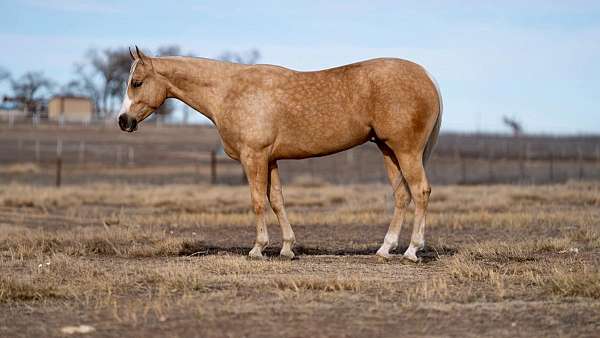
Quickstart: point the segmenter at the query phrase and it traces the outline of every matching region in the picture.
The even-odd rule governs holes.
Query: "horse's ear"
[[[140,49],[136,47],[138,46],[136,44],[135,46],[135,53],[136,53],[138,58],[143,65],[144,63],[144,57],[142,55],[146,56],[143,54],[145,53],[140,52]]]
[[[154,65],[152,65],[152,59],[144,54],[136,45],[135,47],[135,53],[137,57],[138,60],[140,60],[140,63],[144,65],[148,64],[152,70],[153,68],[154,70]]]
[[[135,61],[136,58],[135,57],[132,52],[130,47],[128,47],[129,53],[130,56],[133,61]]]

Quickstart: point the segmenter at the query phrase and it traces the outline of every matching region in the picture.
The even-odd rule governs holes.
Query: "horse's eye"
[[[142,81],[133,81],[132,84],[133,87],[136,88],[141,87],[142,85]]]

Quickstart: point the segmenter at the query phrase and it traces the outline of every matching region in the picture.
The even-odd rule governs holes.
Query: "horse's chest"
[[[224,152],[231,158],[237,160],[239,160],[240,156],[239,157],[240,152],[239,149],[238,142],[232,142],[231,138],[222,136],[221,134],[221,138],[223,146]]]

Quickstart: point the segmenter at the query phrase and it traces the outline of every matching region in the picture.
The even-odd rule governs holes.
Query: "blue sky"
[[[313,70],[380,56],[400,57],[423,64],[437,79],[442,89],[445,106],[443,129],[447,131],[504,131],[500,117],[507,115],[519,119],[529,133],[600,133],[600,1],[511,1],[376,1],[167,1],[31,0],[17,1],[5,0],[0,3],[0,65],[18,76],[28,70],[41,70],[61,84],[73,77],[73,63],[83,61],[86,49],[133,45],[153,49],[160,45],[177,44],[185,51],[200,56],[215,57],[225,50],[243,51],[255,47],[262,52],[261,62],[281,65],[300,70]]]

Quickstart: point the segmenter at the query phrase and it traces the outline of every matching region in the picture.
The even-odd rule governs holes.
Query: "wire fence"
[[[222,151],[216,129],[206,126],[145,125],[142,132],[134,134],[123,133],[109,125],[69,125],[61,127],[54,125],[14,125],[0,129],[0,180],[4,182],[26,182],[45,185],[57,185],[102,182],[123,182],[145,184],[190,183],[221,184],[243,184],[245,180],[240,164],[228,158]],[[565,137],[533,136],[515,138],[503,135],[469,134],[441,134],[437,148],[427,166],[430,182],[438,184],[543,183],[563,182],[567,180],[600,180],[600,137],[592,136]],[[283,181],[304,184],[331,183],[335,184],[387,182],[381,154],[374,144],[367,143],[344,152],[318,158],[280,161],[280,170]]]

